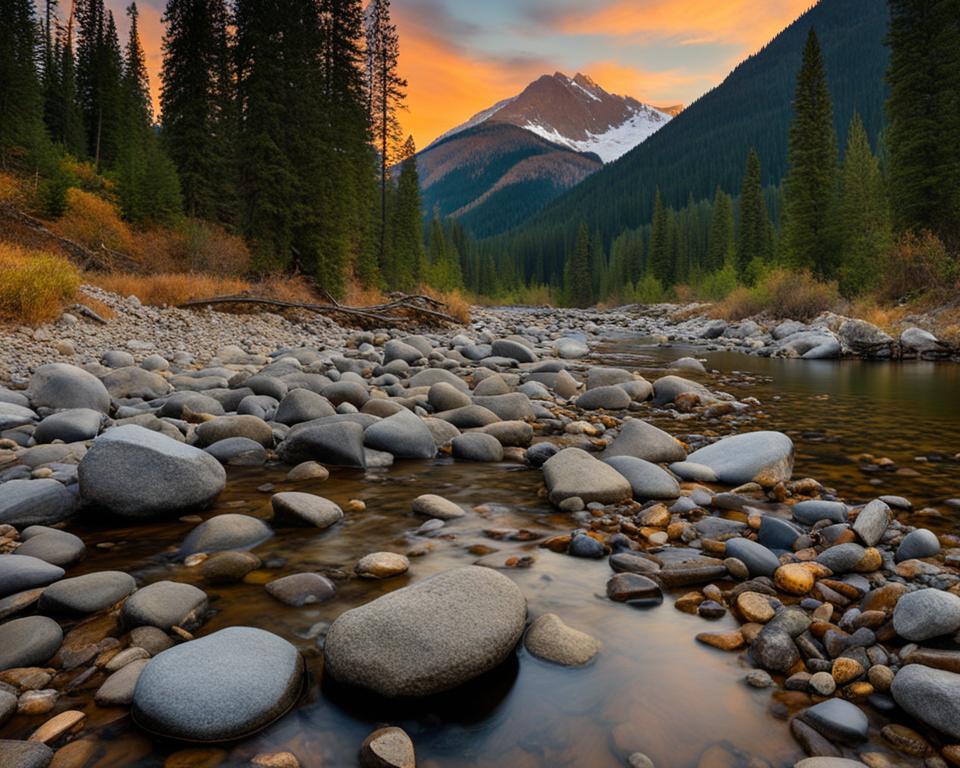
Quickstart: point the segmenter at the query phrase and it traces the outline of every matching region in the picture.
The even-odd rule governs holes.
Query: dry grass
[[[960,290],[960,255],[949,253],[943,243],[932,233],[924,231],[919,233],[906,233],[899,237],[886,263],[881,282],[881,295],[896,302],[905,298],[925,298],[935,301],[949,301],[955,298]]]
[[[179,272],[147,275],[130,273],[89,273],[85,275],[85,281],[122,296],[134,295],[146,304],[157,306],[176,306],[192,299],[205,298],[214,296],[240,293],[251,289],[251,284],[244,279],[201,273],[185,273]]]
[[[229,233],[218,225],[194,219],[187,219],[174,228],[160,227],[146,230],[138,234],[133,256],[145,272],[158,273],[183,272],[206,272],[230,275],[243,275],[249,273],[251,262],[251,253],[241,237]]]
[[[81,283],[79,272],[69,261],[62,257],[48,252],[28,249],[7,243],[0,243],[0,318],[10,322],[37,324],[53,319],[59,315],[65,303],[72,301],[76,295]]]
[[[423,285],[419,287],[419,292],[441,302],[445,305],[443,311],[455,318],[458,322],[466,324],[470,322],[471,317],[470,312],[470,302],[462,291],[458,289],[446,292],[439,291]]]
[[[836,282],[819,282],[808,272],[776,268],[767,273],[753,288],[737,287],[716,308],[717,315],[728,320],[735,321],[762,314],[775,318],[794,319],[808,322],[823,312],[838,307],[840,300]]]
[[[92,193],[76,188],[70,188],[67,192],[67,210],[63,217],[52,226],[63,236],[75,240],[91,250],[98,250],[102,247],[128,254],[133,251],[134,239],[129,227],[121,218],[117,207],[110,202]]]

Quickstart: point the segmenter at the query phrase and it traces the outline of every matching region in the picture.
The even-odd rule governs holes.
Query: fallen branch
[[[229,295],[190,300],[178,306],[182,308],[235,304],[264,306],[307,311],[325,315],[338,315],[344,318],[385,325],[406,324],[418,319],[426,319],[456,325],[458,321],[446,313],[422,306],[420,301],[430,297],[405,296],[384,304],[365,307],[350,307],[339,303],[327,294],[331,304],[319,304],[287,301],[246,295]],[[431,299],[430,302],[440,306],[444,305]]]

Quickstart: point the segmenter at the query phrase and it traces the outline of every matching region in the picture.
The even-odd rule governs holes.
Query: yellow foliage
[[[18,178],[11,174],[0,172],[0,204],[21,204],[24,197],[24,192],[21,184]]]
[[[753,288],[737,287],[716,307],[718,316],[734,321],[765,313],[775,318],[794,319],[807,322],[821,313],[836,307],[840,300],[836,282],[819,282],[807,271],[795,271],[784,268],[775,268],[766,273]]]
[[[94,194],[75,188],[70,188],[67,192],[67,212],[55,225],[58,232],[65,237],[72,239],[95,251],[103,247],[124,253],[130,253],[133,249],[133,237],[126,223],[122,221],[117,206]]]
[[[470,311],[470,303],[461,290],[455,289],[445,292],[438,291],[427,286],[420,285],[419,292],[443,303],[445,306],[441,308],[445,313],[450,315],[461,323],[469,323],[471,318]]]
[[[220,295],[231,295],[251,289],[250,283],[242,279],[202,273],[165,273],[148,275],[116,272],[114,273],[89,273],[85,275],[85,281],[122,296],[134,295],[146,304],[158,306],[176,306],[192,299],[205,298]]]
[[[194,219],[188,219],[174,228],[162,227],[147,230],[138,234],[135,257],[145,272],[161,273],[182,271],[197,272],[213,272],[230,275],[242,275],[250,272],[251,254],[243,238],[229,233],[219,225]]]
[[[57,317],[65,303],[74,299],[81,283],[78,270],[66,259],[48,252],[24,248],[8,243],[0,243],[0,318],[13,322],[37,324]]]

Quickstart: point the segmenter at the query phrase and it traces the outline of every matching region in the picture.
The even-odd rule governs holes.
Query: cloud
[[[694,91],[703,92],[716,84],[716,78],[710,73],[689,71],[684,69],[644,70],[610,60],[603,60],[590,63],[581,68],[608,92],[631,96],[641,101],[661,106],[669,106],[683,101],[677,94]]]

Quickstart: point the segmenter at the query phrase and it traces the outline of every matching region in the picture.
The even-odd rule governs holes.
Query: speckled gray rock
[[[326,668],[338,681],[370,689],[384,696],[423,696],[451,689],[499,665],[512,651],[523,633],[526,614],[526,602],[521,592],[509,578],[492,569],[470,566],[443,572],[425,580],[392,592],[364,605],[345,612],[334,622],[327,635],[324,650]]]
[[[98,612],[113,605],[136,590],[136,581],[128,573],[117,571],[101,571],[64,579],[46,588],[40,600],[39,607],[41,612],[83,615]]]
[[[168,632],[175,625],[191,632],[201,624],[206,614],[208,605],[207,596],[203,591],[192,585],[168,581],[159,581],[142,588],[125,601],[121,614],[124,625],[128,628],[143,626],[153,626]]]
[[[581,449],[577,448],[567,448],[557,453],[543,464],[544,479],[549,493],[550,501],[557,506],[567,498],[579,497],[586,503],[592,502],[611,503],[631,498],[632,490],[629,481],[612,467],[600,461]]]
[[[843,574],[852,570],[864,557],[865,551],[861,545],[851,542],[829,547],[817,556],[817,562],[829,568],[835,574]]]
[[[0,597],[39,587],[45,586],[62,578],[65,572],[63,568],[48,563],[42,560],[25,555],[8,554],[0,556]]]
[[[576,406],[583,410],[596,410],[600,409],[611,410],[622,410],[628,408],[631,402],[630,395],[621,386],[611,385],[589,389],[577,398]]]
[[[916,664],[907,664],[896,674],[891,689],[893,697],[899,706],[914,717],[955,740],[960,738],[960,674]]]
[[[609,458],[604,457],[603,461],[608,464],[628,480],[631,485],[634,499],[640,500],[657,499],[674,499],[680,495],[679,485],[673,476],[654,463],[630,456],[614,456]]]
[[[90,408],[106,414],[109,410],[111,401],[110,394],[102,382],[94,375],[78,367],[63,363],[51,363],[38,367],[30,380],[27,392],[33,407],[45,407],[55,410],[74,408]]]
[[[134,692],[132,714],[136,723],[148,731],[167,737],[191,741],[212,742],[232,740],[247,736],[265,727],[285,713],[295,703],[300,691],[303,672],[302,660],[296,648],[284,639],[263,630],[246,627],[231,627],[174,647],[150,660],[140,675]]]
[[[100,706],[128,706],[132,703],[136,685],[142,672],[148,663],[150,659],[138,659],[127,664],[111,674],[95,693],[95,702]]]
[[[48,525],[62,522],[75,512],[78,504],[77,496],[65,488],[63,484],[52,478],[18,479],[0,483],[0,524],[9,524],[19,528],[31,525]]]
[[[45,744],[38,742],[0,739],[0,764],[6,768],[46,768],[51,763],[54,756],[53,750]]]
[[[96,439],[81,461],[78,470],[81,496],[86,502],[103,508],[119,516],[140,519],[162,515],[172,516],[209,504],[225,486],[226,474],[220,463],[212,456],[199,449],[136,425],[125,425],[108,429]]]
[[[880,499],[874,499],[861,509],[853,525],[853,530],[867,546],[875,546],[881,539],[891,519],[891,512],[889,506]]]
[[[895,554],[896,562],[917,558],[932,557],[940,552],[940,544],[938,538],[931,530],[919,528],[906,535],[901,542]]]
[[[42,526],[31,526],[20,533],[25,542],[15,551],[18,555],[34,557],[56,566],[66,567],[80,561],[85,556],[86,550],[84,542],[77,536],[66,531]],[[32,534],[27,537],[28,530]]]
[[[792,473],[794,452],[792,440],[782,432],[760,431],[730,436],[698,450],[687,457],[689,461],[707,466],[714,470],[719,481],[731,485],[739,485],[761,478],[772,484],[789,480]]]
[[[329,422],[322,419],[295,425],[277,447],[277,453],[281,460],[288,464],[297,464],[313,459],[324,464],[362,467],[366,466],[363,442],[364,430],[360,424],[346,421]]]
[[[340,521],[343,517],[342,509],[338,505],[326,498],[312,494],[301,492],[281,492],[274,495],[271,499],[271,503],[274,514],[274,523],[279,526],[312,526],[323,529],[330,527]]]
[[[290,426],[312,420],[334,415],[335,411],[330,402],[324,397],[308,389],[298,388],[289,392],[280,403],[275,416],[276,421]]]
[[[794,519],[807,525],[812,525],[824,519],[839,523],[846,522],[848,515],[847,506],[841,502],[818,500],[807,500],[798,503],[791,508]]]
[[[93,439],[99,432],[104,416],[101,411],[88,408],[78,408],[56,412],[46,417],[38,424],[33,436],[35,441],[39,444],[48,443],[58,440],[68,443]]]
[[[333,582],[322,574],[314,573],[298,573],[281,577],[266,584],[265,589],[274,598],[288,605],[299,607],[310,604],[324,602],[333,598],[336,591]]]
[[[48,661],[59,649],[63,639],[63,634],[58,622],[43,616],[30,616],[24,618],[16,619],[0,625],[0,670],[19,667],[39,666]]]
[[[364,443],[367,447],[388,452],[398,458],[433,458],[436,454],[436,446],[430,431],[420,418],[406,408],[402,408],[398,412],[371,425],[364,433]]]
[[[619,456],[630,456],[655,463],[683,462],[687,455],[682,444],[672,436],[653,425],[639,419],[629,419],[624,422],[619,435],[603,453],[604,459]]]
[[[932,588],[928,588],[905,594],[897,601],[893,614],[893,626],[898,635],[908,640],[916,642],[956,632],[960,627],[960,596]]]
[[[186,555],[198,552],[209,552],[233,549],[249,549],[263,542],[272,535],[272,530],[265,522],[252,516],[236,513],[227,513],[221,515],[217,515],[201,523],[189,533],[181,547],[180,554]]]

